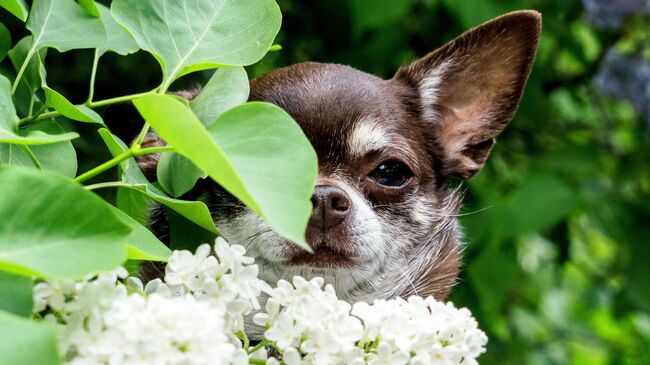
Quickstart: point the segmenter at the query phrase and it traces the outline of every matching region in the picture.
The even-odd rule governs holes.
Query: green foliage
[[[32,321],[18,317],[12,314],[0,311],[0,338],[4,339],[0,343],[0,351],[3,355],[0,359],[0,365],[26,365],[41,364],[56,365],[60,363],[54,326],[48,323],[36,323]]]
[[[310,198],[317,170],[316,155],[303,133],[289,115],[275,106],[258,103],[245,104],[249,93],[248,76],[241,66],[256,63],[271,47],[282,21],[278,5],[272,0],[212,0],[203,2],[115,0],[110,7],[92,0],[33,0],[31,12],[24,1],[0,1],[0,5],[19,19],[0,20],[0,97],[0,339],[0,364],[59,364],[54,328],[19,317],[31,317],[33,278],[77,278],[102,271],[112,270],[129,260],[129,267],[141,260],[165,261],[171,251],[144,226],[149,205],[154,202],[168,207],[172,247],[196,248],[197,240],[212,239],[219,233],[205,202],[188,200],[185,195],[200,179],[213,178],[263,217],[275,231],[305,247],[304,232],[311,211]],[[104,88],[124,80],[100,83],[96,80],[101,71],[99,60],[136,53],[142,49],[152,54],[162,67],[162,84],[138,93],[129,92],[95,101],[95,93],[105,95]],[[103,107],[133,101],[147,122],[129,144],[124,143],[103,123]],[[179,77],[196,71],[219,68],[202,92],[191,102],[164,94]],[[55,48],[54,58],[69,50],[90,49],[65,54],[81,58],[91,71],[83,76],[88,92],[80,97],[80,88],[66,85],[79,71],[68,64],[62,77],[57,68],[50,72],[47,48]],[[136,162],[136,158],[155,153],[163,154],[158,183],[149,181]],[[151,126],[167,141],[167,146],[146,147],[145,138]],[[118,120],[119,129],[130,121]],[[105,173],[116,168],[119,176]],[[20,38],[28,30],[32,35]]]
[[[279,29],[281,16],[277,4],[272,0],[258,0],[241,2],[233,0],[223,0],[206,2],[205,6],[188,6],[187,1],[117,0],[112,3],[112,12],[118,22],[127,28],[134,37],[139,46],[153,54],[160,63],[163,70],[163,89],[165,89],[177,78],[188,73],[224,65],[247,65],[256,62],[268,51]]]
[[[101,198],[66,179],[50,173],[41,172],[31,169],[12,167],[2,167],[0,171],[0,186],[4,187],[0,201],[0,269],[19,274],[46,277],[66,277],[79,278],[91,273],[116,269],[126,258],[126,248],[125,241],[132,230],[113,214],[110,208]],[[74,209],[67,208],[73,203]]]

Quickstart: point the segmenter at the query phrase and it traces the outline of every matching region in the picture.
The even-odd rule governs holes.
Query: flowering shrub
[[[128,278],[125,268],[91,277],[77,282],[61,280],[43,281],[34,286],[35,315],[62,327],[59,348],[68,364],[281,364],[477,364],[476,359],[485,349],[487,338],[467,309],[457,309],[451,304],[414,296],[407,299],[377,300],[370,304],[363,302],[352,305],[339,299],[331,285],[325,285],[322,278],[307,279],[295,277],[292,284],[281,279],[274,288],[257,278],[258,268],[240,245],[229,245],[220,237],[214,246],[214,257],[208,244],[201,245],[194,254],[184,250],[172,252],[166,268],[164,280],[156,279],[144,285],[138,278]],[[266,300],[265,310],[260,309],[260,300]]]

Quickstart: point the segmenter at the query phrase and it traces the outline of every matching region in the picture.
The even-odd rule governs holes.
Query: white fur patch
[[[373,118],[368,117],[360,119],[356,124],[355,127],[348,140],[348,150],[351,157],[362,157],[368,153],[389,147],[391,143],[391,139],[389,134],[379,121]]]
[[[434,108],[438,100],[438,96],[441,84],[452,60],[449,60],[442,63],[429,72],[422,80],[419,87],[425,119],[429,121],[434,121],[438,118]]]

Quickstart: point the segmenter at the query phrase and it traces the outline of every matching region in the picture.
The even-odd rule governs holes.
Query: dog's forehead
[[[394,142],[409,122],[404,107],[395,91],[387,81],[347,66],[331,64],[312,63],[310,62],[291,66],[276,70],[251,82],[251,100],[267,101],[282,107],[296,120],[312,143],[322,162],[328,161],[338,163],[350,156],[361,156],[365,153],[375,149],[380,149]]]

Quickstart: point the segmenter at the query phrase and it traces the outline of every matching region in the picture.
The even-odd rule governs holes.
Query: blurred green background
[[[279,66],[310,60],[348,64],[387,78],[401,65],[436,48],[471,27],[511,10],[530,8],[543,12],[543,35],[536,62],[517,116],[501,137],[484,170],[467,184],[466,202],[462,218],[466,231],[465,267],[450,300],[471,309],[490,338],[487,353],[480,358],[480,364],[576,364],[650,364],[650,138],[650,2],[646,0],[523,0],[278,0],[284,15],[283,29],[276,41],[284,47],[248,69],[252,78]],[[96,99],[147,90],[160,83],[159,67],[153,58],[142,52],[125,58],[109,53],[100,61]],[[61,54],[53,50],[48,51],[48,83],[76,103],[85,100],[92,57],[91,52],[75,51]],[[76,147],[83,154],[107,154],[101,143],[82,138]],[[15,36],[22,25],[2,11],[0,19]],[[210,76],[183,79],[174,86],[178,89],[198,85]],[[97,161],[96,155],[85,162],[82,154],[79,171],[84,171]]]

